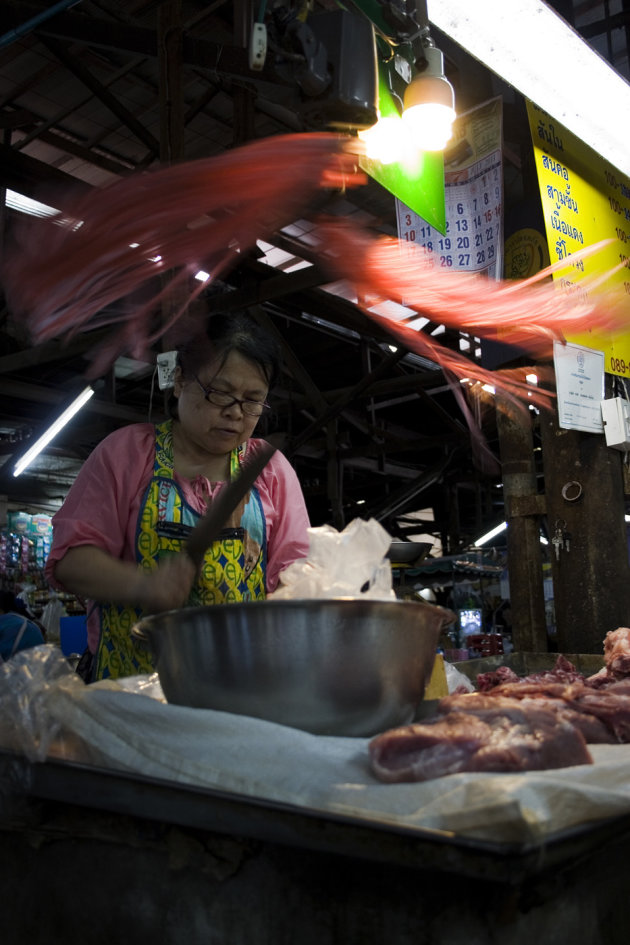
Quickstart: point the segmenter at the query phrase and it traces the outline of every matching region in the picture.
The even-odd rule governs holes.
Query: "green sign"
[[[397,162],[386,164],[367,158],[361,158],[360,163],[364,171],[402,202],[440,232],[444,235],[446,228],[444,161],[442,152],[425,152],[417,151],[413,159],[407,159],[404,164]],[[399,111],[391,92],[387,65],[379,62],[379,109],[381,117],[399,116]]]

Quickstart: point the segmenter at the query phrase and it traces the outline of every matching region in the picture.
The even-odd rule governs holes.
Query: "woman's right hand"
[[[181,607],[186,603],[196,576],[196,567],[186,553],[175,554],[163,559],[155,570],[147,572],[142,570],[133,562],[118,560],[97,546],[79,546],[69,550],[55,566],[55,577],[64,588],[80,598],[86,598],[99,602],[109,602],[139,608],[149,614]]]
[[[136,606],[140,606],[145,613],[150,614],[183,607],[187,601],[197,573],[196,567],[186,553],[180,553],[169,556],[159,563],[157,569],[151,572],[141,572],[138,587],[138,601]]]

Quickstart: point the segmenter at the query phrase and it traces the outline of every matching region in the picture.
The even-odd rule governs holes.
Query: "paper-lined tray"
[[[594,765],[519,774],[457,774],[424,783],[384,784],[376,780],[368,765],[368,739],[319,736],[249,717],[165,704],[155,677],[139,677],[85,686],[74,674],[63,675],[39,685],[31,677],[28,702],[21,696],[12,711],[6,686],[0,699],[3,721],[0,725],[0,746],[26,754],[32,760],[58,757],[177,783],[204,787],[392,826],[447,831],[457,836],[497,843],[537,843],[563,831],[630,813],[630,745],[590,745]]]

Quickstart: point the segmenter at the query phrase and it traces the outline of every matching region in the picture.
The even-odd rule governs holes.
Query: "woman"
[[[130,631],[138,616],[180,607],[259,599],[275,589],[281,570],[308,553],[308,514],[296,474],[284,455],[276,452],[205,557],[200,574],[183,550],[190,530],[225,483],[237,474],[241,463],[264,445],[251,435],[268,407],[267,396],[279,370],[279,358],[275,342],[244,314],[213,315],[204,337],[193,339],[179,354],[175,373],[173,417],[161,424],[140,423],[115,431],[97,446],[82,468],[63,505],[53,518],[53,542],[45,570],[51,583],[88,601],[88,669],[81,674],[89,680],[154,671],[149,654],[134,644]]]
[[[5,590],[0,590],[0,661],[9,659],[21,650],[44,644],[44,637],[36,622],[30,619],[30,615],[23,604],[12,592]]]

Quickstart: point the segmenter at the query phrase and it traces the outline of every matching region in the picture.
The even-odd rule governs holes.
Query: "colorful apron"
[[[210,605],[265,598],[266,552],[266,524],[261,500],[255,485],[231,515],[219,538],[206,552],[197,582],[193,586],[186,606]],[[154,571],[161,557],[181,551],[190,532],[200,517],[185,501],[173,475],[173,461],[171,420],[156,426],[156,443],[154,469],[140,508],[136,532],[136,556],[140,569]],[[143,612],[137,608],[113,605],[100,606],[101,631],[92,679],[111,678],[153,672],[154,668],[149,651],[135,643],[130,631]],[[230,478],[238,473],[243,448],[239,447],[232,451],[230,459]]]

